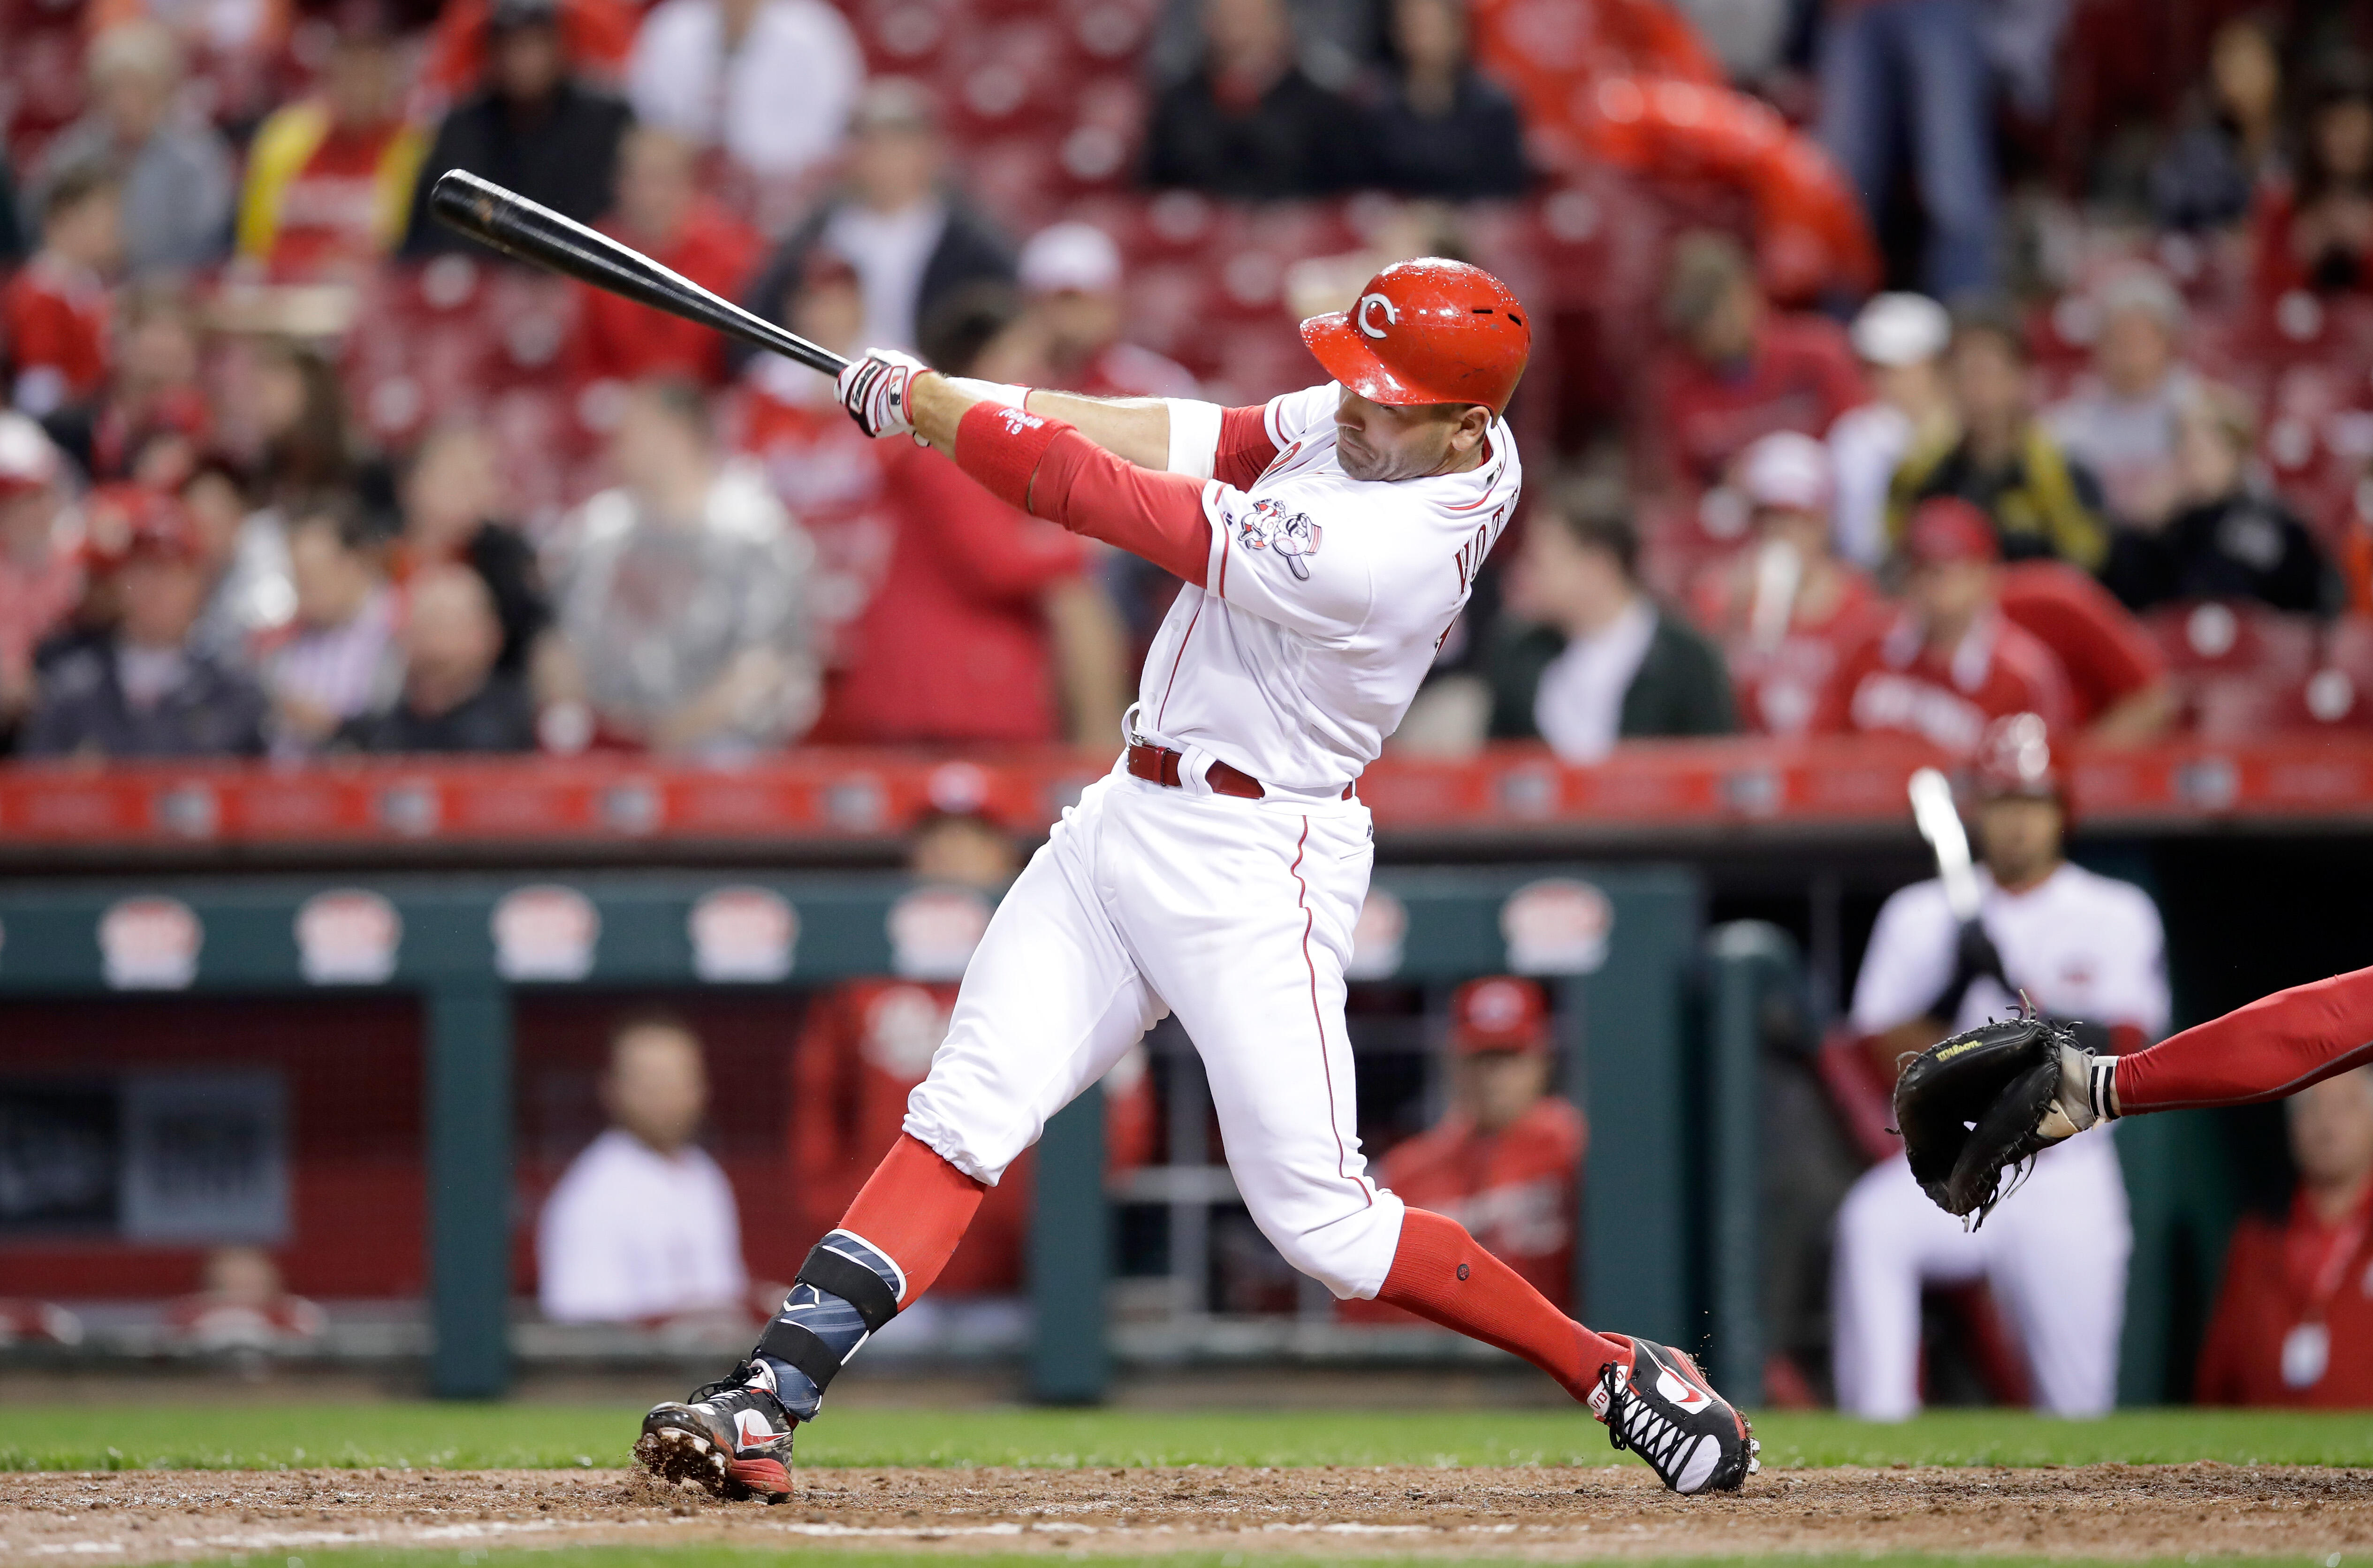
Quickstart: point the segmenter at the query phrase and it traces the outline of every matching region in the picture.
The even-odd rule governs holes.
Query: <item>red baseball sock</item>
[[[1559,1381],[1578,1400],[1585,1399],[1603,1364],[1626,1358],[1628,1350],[1567,1317],[1514,1270],[1479,1246],[1459,1223],[1435,1212],[1408,1209],[1394,1261],[1377,1299],[1524,1357]]]
[[[2274,993],[2141,1051],[2118,1059],[2112,1070],[2120,1115],[2196,1106],[2245,1104],[2278,1098],[2373,1059],[2373,966]]]
[[[974,1218],[988,1187],[964,1174],[913,1136],[902,1134],[847,1211],[839,1225],[889,1256],[904,1272],[907,1284],[899,1304],[902,1307],[924,1293],[943,1270]]]

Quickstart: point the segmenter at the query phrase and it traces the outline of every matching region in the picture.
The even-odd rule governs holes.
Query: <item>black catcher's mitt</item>
[[[1935,1203],[1976,1226],[2006,1194],[2003,1173],[2016,1168],[2019,1178],[2040,1151],[2090,1124],[2094,1118],[2084,1092],[2091,1056],[2065,1025],[2037,1016],[1993,1023],[1949,1037],[1906,1059],[1900,1071],[1892,1103],[1912,1174]],[[2073,1109],[2063,1093],[2072,1077],[2076,1092]]]

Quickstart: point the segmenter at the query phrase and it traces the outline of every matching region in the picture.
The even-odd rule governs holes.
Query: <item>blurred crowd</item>
[[[1513,415],[1544,479],[1396,743],[1434,756],[1524,738],[1587,762],[1638,736],[1903,731],[1967,755],[1991,719],[2024,711],[2105,743],[2373,723],[2373,85],[2359,7],[2087,0],[1097,0],[1019,9],[993,0],[469,0],[437,7],[380,0],[17,0],[0,10],[0,742],[18,756],[637,750],[724,758],[801,744],[1108,742],[1170,581],[987,497],[934,453],[859,438],[815,374],[620,299],[515,267],[432,221],[432,176],[467,168],[607,231],[828,347],[909,346],[950,370],[1100,393],[1255,401],[1310,379],[1290,325],[1398,256],[1450,251],[1495,266],[1535,303],[1543,340]],[[2163,10],[2148,83],[2101,41]]]

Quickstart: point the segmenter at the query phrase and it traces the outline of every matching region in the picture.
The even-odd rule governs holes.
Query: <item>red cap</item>
[[[1526,368],[1532,338],[1527,313],[1501,279],[1472,264],[1441,258],[1421,258],[1388,266],[1371,279],[1351,310],[1315,316],[1301,322],[1301,335],[1322,365],[1342,385],[1377,404],[1398,406],[1432,404],[1481,404],[1502,415]]]
[[[1471,980],[1458,988],[1452,998],[1450,1044],[1452,1050],[1462,1055],[1495,1051],[1546,1051],[1551,1044],[1548,1003],[1539,985],[1532,981],[1505,975]]]
[[[203,555],[199,532],[181,501],[171,496],[138,485],[118,484],[98,487],[83,502],[85,550],[91,570],[111,571],[135,556],[186,562],[196,562]]]
[[[1993,521],[1985,512],[1969,501],[1954,497],[1935,497],[1923,502],[1911,511],[1906,532],[1905,553],[1914,565],[1936,565],[1970,561],[1997,562],[2000,558],[2000,544]]]
[[[2019,798],[2062,799],[2064,783],[2050,746],[2045,720],[2035,713],[2024,712],[2000,717],[1990,723],[1981,742],[1974,770],[1975,791],[1982,799]]]

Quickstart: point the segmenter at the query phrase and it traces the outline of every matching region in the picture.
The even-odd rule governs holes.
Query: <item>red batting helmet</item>
[[[2014,797],[2064,800],[2064,781],[2052,755],[2044,720],[2035,713],[2024,712],[2001,717],[1988,724],[1977,755],[1974,774],[1975,793],[1982,800]]]
[[[1490,273],[1466,263],[1430,257],[1397,263],[1374,275],[1350,310],[1311,317],[1301,323],[1302,336],[1324,368],[1343,385],[1371,401],[1390,405],[1437,404],[1481,404],[1502,415],[1526,367],[1532,341],[1527,313],[1502,282]]]

